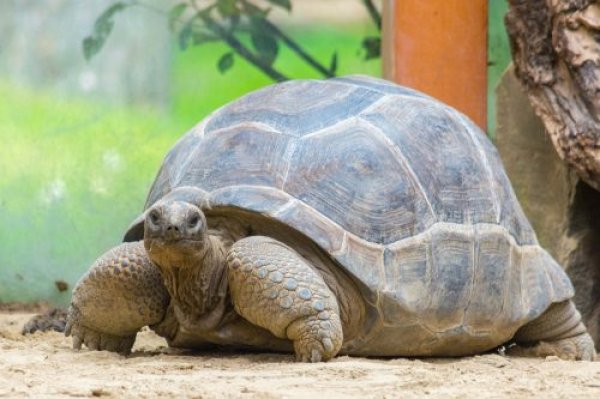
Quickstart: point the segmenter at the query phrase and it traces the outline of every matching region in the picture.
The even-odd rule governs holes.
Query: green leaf
[[[222,56],[221,57],[218,62],[218,66],[219,72],[223,74],[233,66],[234,60],[233,53],[231,52],[227,52],[229,53],[226,53]]]
[[[176,24],[181,16],[186,10],[189,4],[185,3],[179,3],[171,8],[168,15],[168,20],[169,28],[171,32],[174,32]]]
[[[220,14],[224,17],[229,17],[235,15],[239,15],[240,11],[237,6],[237,0],[218,0],[217,4],[217,8]]]
[[[288,11],[291,11],[292,7],[291,0],[266,0],[270,3],[276,6],[278,6],[284,8]]]
[[[216,41],[221,40],[219,37],[207,32],[203,26],[206,22],[206,19],[211,19],[210,15],[215,6],[214,4],[199,11],[187,21],[179,32],[178,37],[178,43],[181,50],[185,50],[189,47],[191,39],[193,45],[199,45],[211,41]]]
[[[82,43],[83,53],[86,60],[87,61],[89,61],[94,55],[98,53],[102,46],[100,43],[100,46],[93,36],[89,36],[84,39]]]
[[[335,74],[337,70],[337,58],[338,60],[337,52],[335,52],[332,56],[330,63],[329,72],[330,70],[331,74]]]
[[[270,12],[272,8],[268,8],[262,9],[253,4],[245,2],[244,1],[243,6],[244,13],[251,17],[255,16],[256,17],[261,17],[265,18]]]
[[[186,50],[189,44],[190,39],[192,39],[193,33],[193,24],[196,17],[193,17],[189,20],[188,20],[180,31],[178,35],[178,43],[181,50]]]
[[[373,36],[374,37],[365,37],[362,42],[362,46],[365,51],[364,59],[369,60],[379,58],[381,54],[381,38]]]
[[[232,32],[236,30],[236,29],[239,25],[240,19],[240,15],[233,15],[229,17],[229,26],[228,28],[230,32]]]
[[[263,18],[259,17],[253,17],[250,19],[251,25],[250,24],[251,29],[250,33],[252,45],[257,52],[260,59],[267,65],[272,65],[277,57],[278,51],[278,44],[276,39],[264,25]]]
[[[116,2],[107,8],[95,21],[94,26],[93,33],[84,39],[82,43],[83,51],[85,59],[88,61],[100,51],[113,28],[114,24],[113,18],[118,13],[122,11],[130,5],[123,2]]]
[[[95,22],[94,27],[94,35],[97,38],[102,38],[103,42],[112,30],[114,24],[113,17],[119,12],[120,12],[129,6],[123,2],[118,2],[113,4],[109,7],[99,16]]]
[[[274,37],[263,32],[252,32],[251,36],[251,40],[253,45],[262,61],[268,65],[272,65],[276,58],[278,53],[278,43]]]
[[[213,9],[218,5],[215,4],[213,4],[197,12],[196,17],[200,19],[207,18],[205,17],[210,17],[210,15]]]

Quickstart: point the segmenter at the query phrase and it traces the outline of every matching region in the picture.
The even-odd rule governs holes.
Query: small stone
[[[545,361],[553,362],[555,361],[559,361],[561,360],[558,356],[552,355],[545,357]]]
[[[297,288],[298,284],[298,283],[295,279],[291,278],[289,278],[284,281],[283,286],[288,290],[294,290]]]
[[[230,267],[235,270],[239,269],[240,265],[241,267],[241,261],[240,263],[239,259],[234,259],[234,260],[230,262]]]
[[[324,338],[322,341],[323,347],[324,347],[326,351],[330,352],[334,349],[332,341],[330,338]]]
[[[110,392],[107,391],[101,388],[91,389],[91,394],[93,397],[110,396]]]
[[[313,309],[314,309],[319,312],[324,310],[324,305],[322,301],[318,300],[316,302],[315,300],[312,304]]]
[[[286,309],[290,308],[293,304],[293,300],[291,297],[287,296],[288,297],[284,297],[280,302],[280,306],[285,309]]]
[[[306,288],[300,288],[302,289],[298,290],[297,295],[301,298],[305,300],[307,300],[311,299],[312,295],[312,293],[310,289]]]
[[[282,273],[278,271],[274,271],[269,274],[269,278],[272,282],[277,283],[279,283],[283,281],[284,277]]]
[[[321,320],[329,320],[330,318],[330,316],[328,312],[321,312],[318,314],[318,318]]]

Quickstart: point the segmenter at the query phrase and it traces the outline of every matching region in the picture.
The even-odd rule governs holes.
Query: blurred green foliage
[[[114,109],[107,105],[71,100],[61,100],[51,93],[34,92],[2,83],[0,87],[0,97],[9,99],[0,110],[3,144],[0,156],[0,168],[2,175],[0,182],[0,242],[2,243],[0,285],[1,302],[18,301],[47,300],[65,304],[70,294],[57,291],[55,281],[66,281],[71,287],[96,256],[119,241],[124,230],[143,203],[145,192],[165,151],[186,127],[182,124],[143,110],[127,109]]]
[[[235,60],[239,57],[259,70],[274,81],[284,81],[298,76],[292,74],[287,70],[274,65],[282,50],[286,50],[296,58],[296,62],[304,63],[325,78],[337,76],[338,54],[335,50],[327,58],[327,62],[322,61],[323,57],[315,57],[311,47],[309,52],[294,36],[284,31],[270,19],[273,8],[280,8],[292,12],[292,0],[266,0],[259,2],[252,0],[212,0],[201,2],[194,0],[181,1],[171,6],[168,12],[150,3],[139,0],[115,1],[96,18],[91,34],[82,41],[83,54],[88,61],[102,49],[115,24],[115,17],[125,10],[138,7],[145,8],[164,15],[170,29],[176,35],[181,50],[217,42],[227,46],[217,59],[216,67],[221,73],[225,73],[234,66]],[[361,0],[367,14],[374,23],[375,33],[367,34],[360,44],[365,60],[379,58],[381,50],[381,15],[372,0]]]
[[[508,9],[508,2],[505,0],[495,0],[489,2],[488,15],[488,77],[487,100],[488,135],[493,139],[495,138],[496,118],[496,100],[495,93],[496,87],[500,80],[502,75],[510,63],[511,59],[509,44],[505,28],[503,19]]]
[[[165,112],[150,108],[118,108],[110,104],[65,97],[55,93],[26,89],[0,80],[0,96],[5,100],[0,108],[0,174],[0,240],[1,244],[0,259],[0,302],[45,300],[64,305],[68,303],[72,286],[101,253],[119,243],[126,228],[142,209],[147,191],[166,152],[183,133],[213,110],[247,92],[271,83],[270,79],[248,63],[240,62],[224,76],[216,70],[214,60],[228,48],[222,43],[210,43],[185,52],[173,51],[171,107]],[[294,33],[298,41],[309,48],[316,57],[328,57],[333,45],[340,59],[339,73],[381,74],[379,60],[365,61],[357,55],[357,48],[369,29],[361,26],[327,27],[320,26],[300,28]],[[283,49],[274,64],[301,77],[318,77],[316,72]],[[69,287],[68,291],[58,292],[56,281],[65,281]]]

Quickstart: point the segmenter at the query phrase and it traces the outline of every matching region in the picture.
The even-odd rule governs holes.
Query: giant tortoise
[[[219,109],[187,133],[167,155],[148,196],[144,213],[131,224],[122,243],[99,258],[74,288],[66,333],[73,336],[73,346],[129,353],[138,331],[147,325],[175,347],[196,348],[220,346],[295,353],[298,361],[326,361],[338,354],[365,356],[458,356],[484,352],[512,342],[525,354],[592,360],[595,348],[571,300],[574,288],[561,268],[539,244],[517,201],[493,145],[469,119],[457,111],[424,94],[373,77],[351,76],[326,80],[298,80],[272,85],[247,95]]]

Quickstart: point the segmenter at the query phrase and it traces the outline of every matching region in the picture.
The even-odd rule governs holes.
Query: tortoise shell
[[[376,352],[385,354],[387,340],[392,348],[400,336],[408,342],[404,355],[429,353],[460,354],[460,349],[448,352],[448,346],[459,346],[466,340],[481,339],[481,347],[492,347],[507,341],[519,327],[540,315],[550,304],[572,297],[573,289],[563,270],[541,247],[514,194],[496,150],[483,132],[461,113],[422,93],[371,77],[351,76],[326,80],[298,80],[272,85],[247,95],[219,109],[186,134],[167,155],[147,199],[146,208],[179,187],[194,186],[204,193],[204,208],[231,207],[246,210],[286,224],[313,240],[363,287],[373,325],[368,341],[378,342]]]

